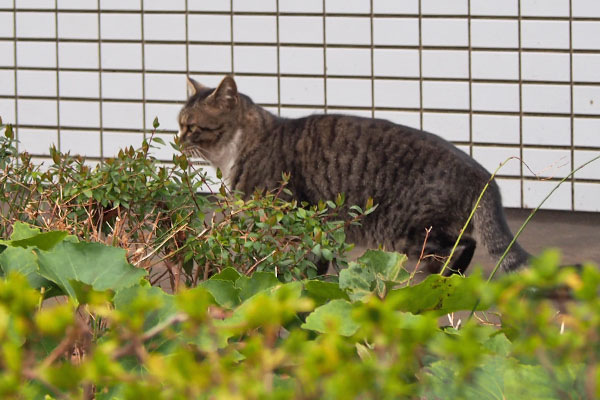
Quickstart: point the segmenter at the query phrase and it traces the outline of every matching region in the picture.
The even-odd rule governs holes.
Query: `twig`
[[[420,255],[414,270],[413,271],[410,275],[406,286],[410,286],[411,280],[413,279],[417,272],[421,262],[423,259],[425,250],[429,235],[432,229],[432,226],[431,226],[425,230],[426,234],[423,243]]]
[[[252,266],[246,271],[246,274],[250,274],[257,266],[271,256],[276,253],[277,249],[275,249],[269,254],[259,260]]]

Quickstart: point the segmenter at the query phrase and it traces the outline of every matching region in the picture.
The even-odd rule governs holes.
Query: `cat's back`
[[[288,133],[296,136],[295,155],[297,174],[311,179],[322,195],[334,195],[339,192],[348,193],[369,193],[369,195],[382,198],[402,187],[423,188],[443,188],[451,180],[455,185],[460,182],[471,183],[486,182],[490,174],[469,156],[444,139],[433,134],[385,120],[342,115],[329,114],[327,115],[314,115],[299,119],[286,121]],[[415,196],[421,195],[419,190],[412,190]]]

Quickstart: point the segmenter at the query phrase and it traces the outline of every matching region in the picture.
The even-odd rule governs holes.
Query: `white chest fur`
[[[233,139],[225,146],[220,150],[211,154],[209,161],[214,167],[219,168],[222,174],[222,178],[226,185],[229,186],[231,178],[239,152],[239,148],[243,132],[239,128],[234,134]]]

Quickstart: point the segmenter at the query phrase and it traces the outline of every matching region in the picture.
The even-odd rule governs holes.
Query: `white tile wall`
[[[573,104],[575,113],[596,115],[600,115],[600,87],[596,86],[576,86],[574,89],[574,99]]]
[[[167,3],[163,0],[143,0],[144,9],[151,10],[164,10],[168,11],[175,10],[185,10],[185,0],[169,0]]]
[[[163,44],[146,44],[144,50],[145,66],[147,70],[162,70],[185,71],[186,67],[186,52],[185,45]]]
[[[0,70],[0,95],[9,96],[13,96],[15,93],[15,84],[14,71],[10,70]]]
[[[141,40],[141,18],[139,14],[109,14],[103,13],[101,16],[101,22],[100,26],[102,38],[105,39],[118,39]]]
[[[321,105],[324,101],[324,83],[323,79],[317,78],[281,78],[281,104],[304,105]]]
[[[99,126],[100,120],[100,104],[96,101],[72,101],[62,100],[59,102],[60,110],[60,124],[64,126],[73,127],[85,127],[94,128]]]
[[[142,45],[138,43],[101,43],[101,61],[103,69],[142,69]]]
[[[485,147],[473,146],[473,158],[483,165],[488,171],[493,172],[500,167],[501,163],[507,162],[499,170],[496,174],[507,176],[519,176],[520,172],[520,161],[518,158],[520,155],[518,148],[510,147]]]
[[[572,5],[573,9],[573,16],[578,17],[600,17],[600,2],[593,0],[574,0]]]
[[[371,80],[347,79],[339,79],[327,78],[327,105],[345,106],[371,107]]]
[[[255,0],[251,1],[243,0],[233,0],[233,11],[270,11],[272,12],[276,10],[276,0]]]
[[[159,120],[160,124],[160,129],[163,130],[178,131],[179,127],[178,122],[178,116],[181,106],[176,104],[147,103],[145,106],[146,108],[146,126],[150,129],[156,116]]]
[[[393,0],[373,0],[373,9],[375,13],[415,14],[418,14],[419,5],[418,2],[420,0],[405,0],[401,1]]]
[[[231,55],[231,50],[230,46],[220,46],[198,45],[189,45],[189,66],[191,70],[223,72],[230,72],[232,68]]]
[[[375,75],[380,76],[405,77],[419,77],[419,54],[418,50],[388,49],[374,49],[374,71]]]
[[[98,4],[97,0],[58,0],[57,5],[58,9],[87,9],[91,10],[98,9]]]
[[[420,114],[417,112],[391,111],[380,110],[376,110],[374,116],[377,118],[385,119],[395,123],[414,128],[420,129]]]
[[[600,147],[600,119],[584,118],[574,118],[574,145],[579,146],[589,146]]]
[[[140,0],[100,0],[100,8],[103,10],[140,10]]]
[[[98,39],[98,19],[97,14],[81,13],[58,13],[58,34],[59,38],[78,39]]]
[[[133,146],[134,148],[138,148],[142,144],[143,136],[142,134],[132,133],[127,132],[123,133],[119,132],[104,132],[102,135],[103,152],[105,157],[117,157],[119,150],[129,146]]]
[[[522,55],[522,79],[527,80],[552,81],[558,81],[569,82],[570,78],[570,58],[569,54],[561,53],[531,52],[524,52]]]
[[[525,48],[548,49],[552,48],[559,49],[569,49],[569,25],[568,21],[555,21],[525,20],[521,22],[522,30],[522,47]]]
[[[423,83],[423,106],[426,108],[460,110],[466,110],[469,106],[469,85],[465,82],[447,82],[427,81]]]
[[[239,90],[245,94],[250,96],[256,103],[268,103],[273,104],[277,102],[278,96],[278,92],[277,79],[273,77],[238,76],[240,77],[236,77],[236,81],[240,89]],[[218,77],[214,86],[220,81],[221,77]]]
[[[375,106],[382,107],[394,107],[415,108],[419,108],[420,102],[420,89],[418,81],[386,80],[375,80],[374,87]]]
[[[31,96],[57,96],[57,91],[56,72],[50,71],[25,71],[21,70],[17,72],[17,90],[20,95]]]
[[[115,155],[123,145],[140,146],[143,126],[149,129],[155,116],[161,121],[161,137],[169,141],[177,128],[177,115],[185,95],[185,74],[190,74],[208,86],[215,87],[226,73],[235,72],[239,89],[273,112],[294,117],[325,111],[384,118],[410,126],[425,129],[457,143],[491,171],[508,157],[521,154],[536,174],[555,178],[568,175],[570,168],[600,153],[600,3],[595,0],[357,0],[233,0],[233,9],[240,14],[230,15],[231,0],[100,0],[100,10],[119,10],[97,14],[98,0],[59,0],[55,3],[39,0],[16,0],[16,7],[30,12],[0,12],[0,114],[4,121],[17,121],[24,148],[30,148],[42,159],[49,145],[58,141],[57,124],[60,128],[61,149],[96,157]],[[566,183],[545,207],[575,209],[600,212],[600,167],[594,166],[576,175],[586,182]],[[534,206],[557,182],[539,181],[524,167],[525,182],[520,181],[520,162],[514,159],[499,173],[515,178],[498,180],[507,206]],[[173,155],[169,147],[154,150],[155,155],[167,161]],[[572,39],[568,19],[571,7],[573,16],[598,19],[572,21]],[[13,8],[13,1],[0,2],[0,8]],[[297,15],[276,16],[276,11]],[[469,21],[468,12],[479,17]],[[24,40],[13,40],[14,32]],[[521,205],[521,184],[525,188]],[[19,67],[15,80],[14,64]]]
[[[422,0],[422,11],[425,15],[429,14],[433,14],[437,15],[441,14],[458,15],[463,15],[468,13],[468,0]]]
[[[14,34],[13,13],[9,12],[0,12],[0,38],[12,38],[13,34]]]
[[[597,179],[600,175],[600,159],[597,159],[584,167],[574,174],[576,178],[591,179]],[[579,167],[588,162],[600,156],[600,151],[592,151],[576,150],[574,156],[574,164],[575,168]],[[598,198],[599,203],[600,202],[600,198]]]
[[[370,49],[352,49],[328,48],[326,52],[327,62],[327,74],[330,75],[366,76],[371,76],[371,68]]]
[[[600,50],[600,41],[597,40],[600,34],[600,22],[584,21],[575,21],[573,24],[573,48],[578,49],[587,49]]]
[[[0,41],[0,53],[4,56],[0,58],[0,66],[4,67],[5,66],[9,66],[13,67],[15,65],[14,52],[14,47],[15,47],[13,42],[4,42]]]
[[[521,0],[521,14],[524,16],[554,16],[558,17],[566,15],[569,15],[570,0]]]
[[[374,18],[373,23],[373,43],[379,45],[419,45],[419,22],[417,18]],[[360,35],[368,34],[364,38],[364,40],[369,40],[369,34],[364,27]],[[328,41],[330,40],[328,34]]]
[[[100,157],[101,153],[100,149],[101,137],[99,132],[92,131],[72,130],[67,130],[63,129],[60,133],[61,137],[61,151],[65,152],[69,152],[72,154],[84,154],[89,157]]]
[[[570,113],[570,86],[524,84],[522,89],[523,101],[523,110],[526,112],[553,113]]]
[[[424,50],[422,54],[422,73],[424,77],[447,78],[468,78],[469,74],[469,56],[468,51],[444,50]]]
[[[11,122],[16,122],[15,109],[15,99],[6,99],[0,98],[0,115],[3,119],[4,123]]]
[[[175,41],[180,40],[185,40],[186,32],[185,33],[186,25],[185,15],[176,15],[146,14],[144,17],[144,36],[145,40]]]
[[[600,81],[600,54],[574,54],[573,59],[573,79],[577,81],[592,82],[596,82]]]
[[[188,0],[188,10],[207,11],[230,11],[230,0]]]
[[[487,111],[496,111],[517,112],[519,109],[519,88],[518,84],[480,83],[472,83],[472,106],[474,110]]]
[[[20,128],[18,133],[19,135],[19,150],[38,155],[47,154],[50,147],[57,142],[57,132],[54,130]]]
[[[423,118],[423,129],[430,132],[438,135],[449,141],[469,141],[469,116],[465,114],[432,113],[424,113]]]
[[[17,123],[25,125],[50,126],[55,126],[57,123],[57,100],[22,99],[18,99],[17,104],[19,113]]]
[[[439,18],[429,19],[422,19],[422,41],[423,45],[436,46],[464,46],[468,45],[468,23],[467,19],[437,19]]]
[[[581,211],[589,211],[596,212],[600,211],[600,202],[597,200],[600,199],[600,185],[591,183],[575,183],[574,187],[575,197],[575,209]]]
[[[514,16],[518,15],[518,0],[471,0],[471,13],[474,15],[499,16]]]
[[[474,141],[482,143],[518,144],[520,139],[520,121],[518,116],[492,115],[474,115],[472,124],[473,126],[473,137]]]
[[[47,12],[16,12],[16,33],[18,37],[29,38],[56,38],[56,33],[55,14]]]
[[[371,40],[371,24],[369,18],[361,17],[326,17],[326,37],[327,43],[334,44],[370,44]],[[374,41],[378,44],[383,44],[380,42]]]
[[[567,117],[549,117],[527,116],[523,118],[523,143],[534,145],[557,145],[570,146],[571,137],[571,120]]]
[[[240,16],[236,15],[233,19],[233,38],[235,42],[252,42],[273,43],[277,41],[276,26],[276,18],[273,16]]]
[[[519,78],[519,57],[517,53],[513,52],[476,51],[471,53],[471,74],[474,79],[510,79],[515,80]]]
[[[222,41],[229,41],[231,38],[231,19],[229,15],[209,15],[193,14],[189,16],[188,25],[188,30],[189,40],[196,41],[213,41],[217,42]]]
[[[323,43],[323,17],[297,16],[281,16],[279,23],[279,39],[281,43]]]
[[[536,208],[541,202],[554,188],[557,184],[557,182],[551,181],[532,181],[526,180],[524,183],[523,195],[525,208]],[[544,209],[570,209],[571,205],[571,186],[566,183],[558,187],[551,197],[546,201],[542,207]]]
[[[234,46],[234,67],[236,71],[248,73],[277,73],[277,48],[274,46]]]
[[[370,0],[328,0],[325,4],[325,11],[329,13],[370,13]]]
[[[168,100],[183,101],[186,97],[186,82],[184,74],[164,74],[148,73],[145,77],[145,91],[146,99],[161,100]]]
[[[504,207],[517,208],[521,207],[520,195],[521,191],[521,183],[519,180],[511,179],[504,179],[498,178],[496,181],[500,189],[502,200]]]
[[[471,43],[473,47],[492,48],[517,48],[519,43],[518,30],[518,22],[513,20],[493,20],[477,19],[471,21]]]
[[[539,178],[563,178],[567,176],[571,169],[571,155],[570,150],[546,149],[537,149],[526,148],[523,152],[523,160],[525,164],[523,171],[525,176],[535,176]]]
[[[30,42],[17,42],[17,64],[21,67],[33,67],[52,68],[56,67],[56,47],[55,43],[49,42],[37,42],[34,41]]]
[[[16,8],[33,9],[52,9],[54,8],[54,4],[53,2],[49,2],[45,0],[14,0]]]
[[[123,102],[112,102],[106,101],[102,103],[102,120],[104,128],[123,129],[140,129],[143,124],[142,116],[143,114],[142,108],[143,108],[142,104],[130,102],[127,103]]]
[[[142,75],[137,73],[118,73],[104,72],[101,74],[102,88],[102,93],[104,98],[117,99],[142,99],[143,95],[142,84]]]
[[[299,47],[282,47],[280,50],[280,72],[286,74],[324,74],[324,52],[321,48]]]
[[[312,12],[321,13],[323,10],[323,0],[305,0],[301,1],[293,0],[279,0],[279,10],[282,12],[296,12],[301,13]]]

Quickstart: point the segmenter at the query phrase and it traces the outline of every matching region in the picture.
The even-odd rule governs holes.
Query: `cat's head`
[[[179,117],[179,137],[183,150],[190,155],[203,157],[211,161],[212,155],[219,152],[235,137],[240,125],[241,109],[242,98],[238,92],[234,79],[230,76],[226,76],[221,82],[216,89],[209,88],[188,77],[188,100],[180,112]]]

